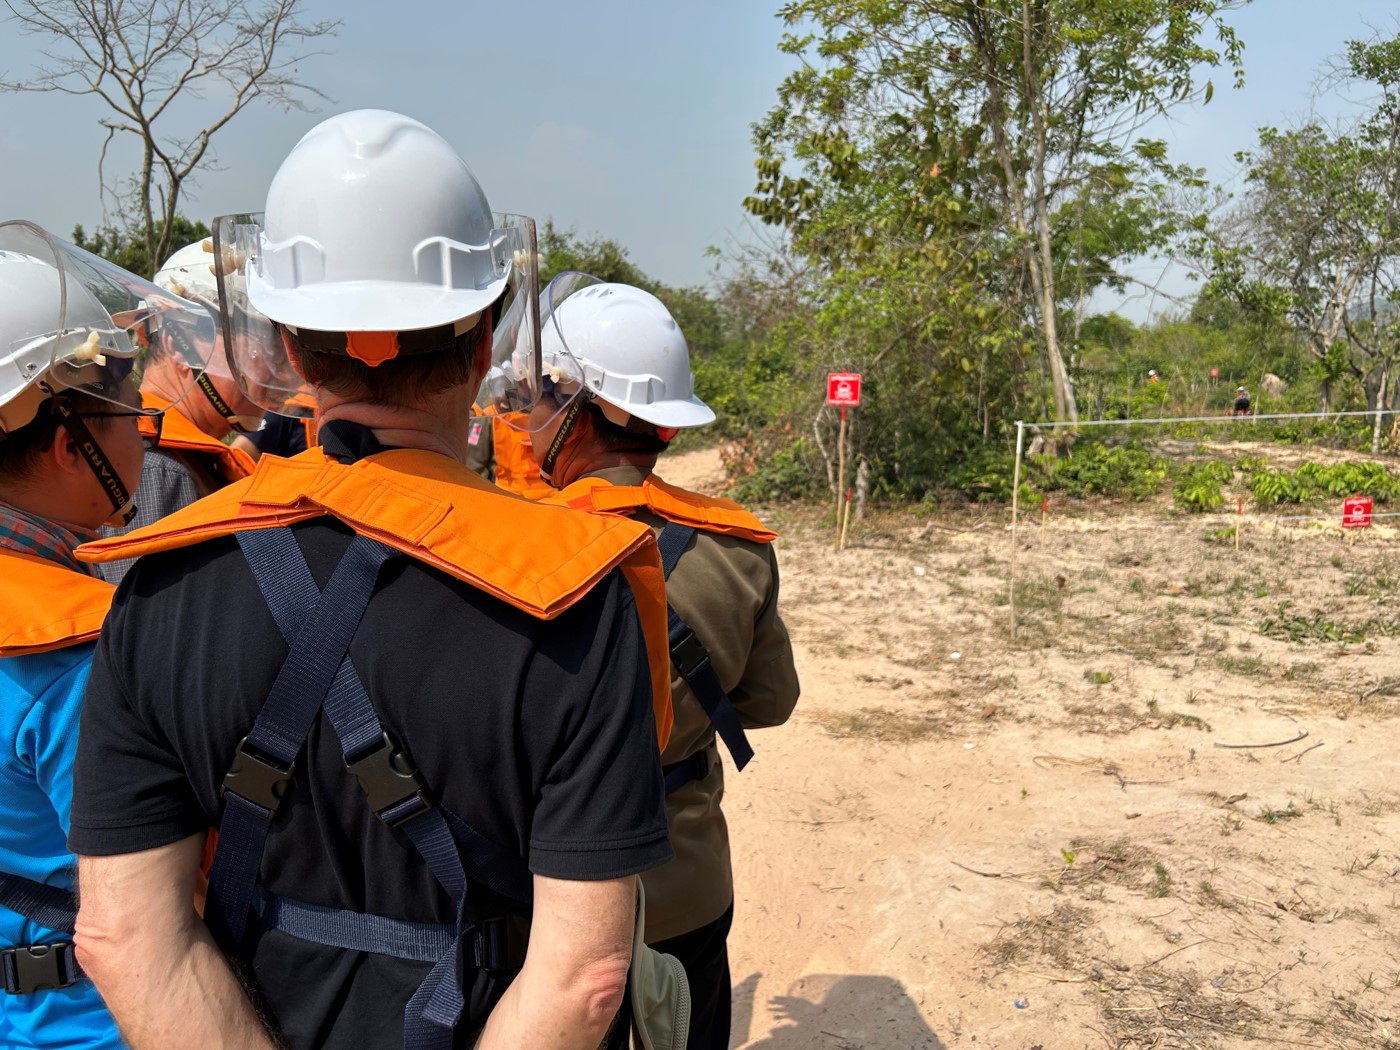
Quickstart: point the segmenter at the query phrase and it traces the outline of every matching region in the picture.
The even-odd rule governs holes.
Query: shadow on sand
[[[919,1050],[946,1050],[945,1044],[927,1024],[901,982],[892,977],[872,975],[812,975],[802,978],[786,994],[766,1000],[775,1023],[770,1032],[751,1033],[760,974],[752,974],[734,987],[731,1047],[753,1050]]]

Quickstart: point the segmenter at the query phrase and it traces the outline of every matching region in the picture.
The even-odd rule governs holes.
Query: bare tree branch
[[[302,0],[72,0],[2,0],[19,33],[53,39],[53,49],[40,51],[44,60],[24,81],[0,77],[0,91],[50,92],[98,98],[113,114],[98,121],[105,131],[98,161],[99,194],[136,213],[154,270],[172,249],[171,232],[187,184],[209,162],[212,139],[248,106],[259,99],[288,109],[310,109],[328,97],[301,79],[297,64],[322,52],[306,49],[310,42],[336,34],[340,20],[306,20]],[[137,142],[142,160],[129,178],[114,181],[107,175],[110,148],[116,140]],[[206,99],[214,103],[199,129],[176,128],[171,109],[177,101]]]

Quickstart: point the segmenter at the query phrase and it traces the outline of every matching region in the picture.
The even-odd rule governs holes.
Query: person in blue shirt
[[[79,716],[96,638],[114,589],[75,558],[77,544],[97,537],[100,525],[129,516],[145,448],[137,420],[146,415],[159,427],[159,415],[143,409],[132,376],[136,347],[100,302],[117,303],[140,294],[138,280],[87,256],[27,222],[0,222],[0,738],[0,792],[5,812],[0,834],[0,1044],[8,1048],[119,1048],[123,1042],[94,985],[83,978],[72,953],[74,860],[66,847]]]

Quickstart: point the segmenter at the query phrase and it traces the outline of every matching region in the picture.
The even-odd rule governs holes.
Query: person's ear
[[[67,428],[60,423],[55,429],[53,442],[43,455],[45,460],[51,469],[65,474],[76,474],[83,469],[87,469],[86,462]]]
[[[305,382],[306,378],[300,357],[300,351],[288,332],[282,325],[278,324],[276,328],[278,333],[282,340],[288,360],[299,378]]]
[[[484,377],[491,364],[493,333],[492,316],[491,311],[484,311],[478,323],[482,329],[476,343],[476,349],[473,369],[478,372]]]

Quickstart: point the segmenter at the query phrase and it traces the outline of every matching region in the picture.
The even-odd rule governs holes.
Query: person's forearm
[[[131,1050],[187,1050],[190,1046],[223,1050],[274,1050],[278,1045],[257,1015],[245,991],[201,922],[193,921],[190,936],[181,943],[160,943],[141,938],[126,944],[80,942],[79,958],[106,1002]]]
[[[80,907],[74,940],[78,960],[98,988],[132,1050],[183,1050],[194,1047],[228,1050],[275,1050],[277,1044],[260,1020],[240,983],[192,906],[207,834],[202,832],[166,846],[128,855],[79,858]]]
[[[596,967],[566,986],[526,966],[493,1010],[474,1050],[518,1050],[524,1046],[534,1050],[597,1050],[618,1013],[622,998],[620,990],[625,984],[627,968],[626,960],[616,960]]]

